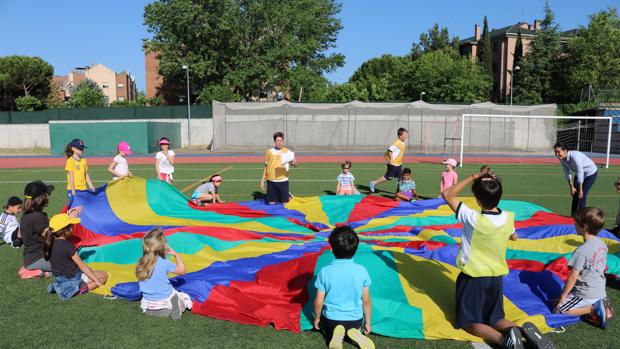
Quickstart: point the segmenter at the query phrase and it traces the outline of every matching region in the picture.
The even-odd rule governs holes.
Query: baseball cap
[[[83,140],[79,139],[75,138],[77,139],[73,139],[70,143],[70,146],[73,147],[78,148],[76,149],[82,150],[86,148],[87,148],[84,144]]]
[[[80,223],[80,219],[76,217],[72,217],[65,213],[61,213],[63,214],[57,214],[52,217],[49,222],[49,227],[51,227],[54,231],[58,231],[68,226],[68,225]]]
[[[12,206],[21,205],[22,203],[22,201],[19,197],[13,196],[9,198],[7,202],[7,206]]]
[[[170,142],[168,138],[166,137],[162,137],[159,141],[160,146],[162,144],[170,144]]]
[[[37,181],[31,182],[26,185],[24,192],[26,198],[35,198],[40,196],[46,193],[50,193],[56,188],[52,185],[47,185],[39,180]]]
[[[456,167],[457,165],[457,161],[455,159],[451,158],[448,159],[443,161],[442,163],[445,164],[452,165],[450,166]]]
[[[122,141],[120,142],[119,142],[117,147],[119,151],[121,151],[125,153],[127,155],[131,155],[132,153],[131,148],[128,142]]]

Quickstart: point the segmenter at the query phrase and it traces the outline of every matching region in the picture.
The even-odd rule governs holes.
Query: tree
[[[334,86],[330,89],[327,95],[327,101],[341,103],[353,101],[355,100],[360,101],[368,101],[368,92],[364,89],[359,88],[355,83],[345,83]]]
[[[515,52],[513,58],[513,73],[514,71],[514,67],[519,65],[523,57],[523,48],[522,37],[520,28],[519,27],[518,32],[517,39],[515,45]]]
[[[167,82],[184,83],[185,74],[181,67],[185,64],[191,68],[190,79],[194,91],[201,91],[209,85],[230,86],[235,93],[248,100],[258,93],[278,90],[290,90],[291,75],[295,67],[303,67],[320,75],[344,64],[344,55],[326,52],[335,46],[336,37],[343,25],[337,16],[342,6],[334,0],[292,0],[288,1],[268,0],[178,0],[173,1],[157,1],[145,6],[144,20],[152,38],[144,41],[146,50],[156,52],[160,57],[159,71]]]
[[[448,28],[444,27],[440,29],[438,23],[435,23],[432,28],[428,29],[427,33],[421,33],[419,37],[419,43],[413,43],[411,50],[411,58],[414,60],[418,59],[425,52],[447,49],[454,49],[458,52],[459,44],[458,36],[450,39]]]
[[[84,79],[72,90],[71,97],[68,103],[70,107],[102,107],[106,106],[107,101],[107,97],[103,93],[101,88],[97,84],[97,83],[89,79]]]
[[[293,101],[308,102],[322,102],[326,100],[329,87],[329,83],[327,79],[321,75],[305,67],[298,66],[291,70],[290,79],[290,93]]]
[[[18,111],[32,111],[39,110],[43,107],[43,103],[37,98],[33,96],[24,96],[16,98],[15,103]]]
[[[227,86],[217,85],[213,85],[203,88],[196,100],[197,103],[211,105],[214,100],[221,102],[238,102],[242,100],[241,96],[233,92],[231,88]]]
[[[0,57],[0,110],[10,110],[15,108],[15,99],[22,96],[33,96],[40,100],[44,100],[47,96],[50,90],[50,82],[53,75],[53,67],[48,63],[39,57],[21,56],[9,56],[5,57]]]
[[[363,63],[355,72],[348,82],[355,83],[358,87],[366,89],[369,101],[404,101],[411,100],[411,95],[409,90],[410,86],[409,82],[406,78],[410,73],[413,66],[413,61],[408,57],[398,57],[390,55],[384,55],[377,58],[373,58]]]
[[[489,33],[487,16],[485,15],[484,19],[483,30],[480,46],[479,55],[479,61],[484,71],[488,73],[491,78],[493,73],[492,68],[492,51],[490,35]]]

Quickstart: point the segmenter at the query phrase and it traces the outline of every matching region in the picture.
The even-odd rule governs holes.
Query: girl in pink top
[[[446,170],[442,174],[440,185],[440,193],[458,182],[458,175],[455,169],[457,165],[457,161],[451,158],[442,162],[442,163],[446,165]]]

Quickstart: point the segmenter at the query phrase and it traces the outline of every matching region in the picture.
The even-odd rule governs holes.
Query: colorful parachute
[[[134,273],[135,264],[141,255],[141,236],[155,225],[164,228],[170,246],[182,255],[189,273],[170,279],[176,288],[189,294],[194,302],[192,312],[220,319],[255,325],[273,324],[274,328],[294,331],[311,330],[314,279],[319,270],[333,259],[327,240],[330,230],[341,223],[351,225],[359,234],[361,242],[354,261],[366,267],[373,281],[371,292],[373,303],[373,331],[378,334],[400,338],[478,340],[467,333],[453,327],[455,282],[458,272],[455,263],[462,227],[441,198],[412,203],[401,203],[375,196],[329,196],[296,198],[286,205],[267,206],[261,201],[220,204],[207,207],[194,207],[181,192],[163,182],[133,178],[113,182],[94,193],[80,192],[73,205],[83,205],[82,224],[75,229],[75,243],[81,247],[80,255],[92,268],[109,271],[113,294],[125,299],[138,300],[140,296]],[[507,318],[518,323],[532,321],[544,330],[579,321],[576,317],[551,313],[552,300],[559,296],[568,273],[567,259],[582,240],[574,231],[572,219],[555,214],[528,202],[503,200],[499,207],[514,212],[519,240],[510,242],[507,257],[511,271],[504,279],[504,301]],[[606,231],[599,235],[609,247],[608,274],[615,277],[620,276],[620,241]],[[474,199],[464,198],[468,205],[476,206]]]

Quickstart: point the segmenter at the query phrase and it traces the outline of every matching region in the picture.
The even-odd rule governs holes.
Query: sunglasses
[[[350,169],[350,167],[343,167],[343,169]]]

